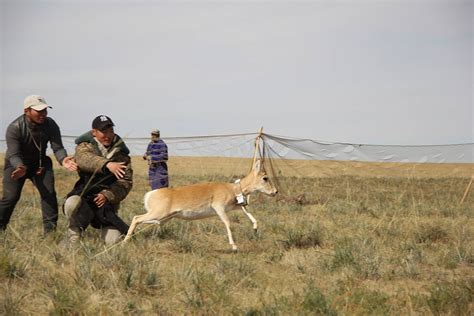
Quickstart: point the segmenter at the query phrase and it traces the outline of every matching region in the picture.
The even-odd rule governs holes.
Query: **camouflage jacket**
[[[80,178],[75,185],[73,191],[67,195],[81,194],[86,198],[90,198],[99,193],[104,194],[110,203],[117,205],[126,197],[132,188],[133,182],[133,171],[131,165],[131,160],[129,154],[129,150],[121,138],[117,134],[107,152],[102,152],[98,143],[90,131],[76,138],[75,143],[77,144],[74,158],[79,168],[79,174]],[[127,166],[124,177],[118,180],[106,167],[107,162],[125,162]]]

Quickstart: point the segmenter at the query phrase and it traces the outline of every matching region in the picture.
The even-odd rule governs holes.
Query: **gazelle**
[[[134,216],[124,242],[130,239],[137,225],[141,223],[151,223],[162,224],[175,217],[186,220],[196,220],[218,215],[226,227],[229,243],[234,251],[238,249],[234,242],[230,228],[230,222],[226,213],[228,211],[236,209],[240,206],[253,224],[253,228],[257,230],[257,222],[253,216],[245,208],[246,203],[245,196],[251,193],[258,191],[273,196],[277,193],[277,190],[270,181],[268,176],[262,168],[260,160],[257,160],[253,166],[251,172],[245,177],[233,183],[219,183],[215,182],[195,184],[187,186],[172,188],[163,188],[147,192],[144,197],[144,205],[147,212],[146,214]]]

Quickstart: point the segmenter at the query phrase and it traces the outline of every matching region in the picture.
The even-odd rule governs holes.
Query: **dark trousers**
[[[87,199],[83,198],[80,206],[70,219],[70,228],[78,228],[81,230],[85,230],[90,225],[93,227],[98,229],[103,228],[114,228],[118,230],[123,234],[127,234],[129,226],[118,216],[114,206],[107,202],[102,208],[98,208],[93,201],[93,197]]]
[[[39,192],[41,199],[41,206],[44,231],[47,232],[54,230],[56,228],[58,217],[58,205],[54,182],[54,176],[51,159],[49,157],[45,159],[44,165],[45,169],[43,175],[36,175],[37,166],[27,166],[27,172],[26,176],[16,180],[11,179],[11,174],[15,168],[6,165],[4,170],[3,185],[3,196],[0,202],[0,230],[5,230],[9,222],[14,209],[21,195],[21,192],[25,183],[26,179],[30,179]]]

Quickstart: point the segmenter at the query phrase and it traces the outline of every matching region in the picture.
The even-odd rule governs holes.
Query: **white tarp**
[[[473,163],[474,149],[474,143],[462,144],[440,145],[411,146],[393,145],[373,145],[341,143],[320,142],[308,139],[300,139],[276,136],[265,134],[264,140],[271,155],[286,159],[325,160],[357,161],[374,162],[399,162],[422,163]]]

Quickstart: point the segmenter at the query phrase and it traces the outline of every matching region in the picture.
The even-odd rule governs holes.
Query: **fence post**
[[[263,132],[263,127],[261,127],[255,141],[255,148],[254,155],[251,168],[250,168],[251,170],[255,163],[257,158],[257,154],[259,153],[259,147],[261,136]]]
[[[468,186],[467,186],[463,196],[461,200],[460,205],[462,205],[468,194],[470,190],[472,183],[474,179],[474,175],[472,175],[469,183]]]

